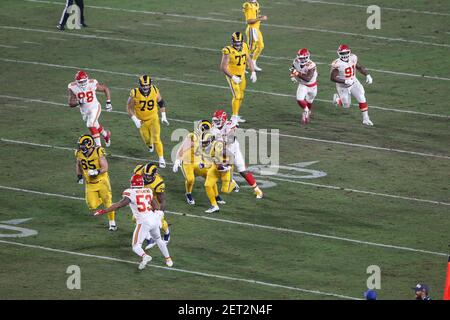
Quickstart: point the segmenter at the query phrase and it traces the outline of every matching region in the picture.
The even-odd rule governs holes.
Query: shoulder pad
[[[229,46],[225,47],[222,49],[222,53],[227,55],[230,54],[231,51],[229,47],[227,47]]]

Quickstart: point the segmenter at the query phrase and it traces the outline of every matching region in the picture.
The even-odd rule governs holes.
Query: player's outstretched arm
[[[356,69],[362,74],[365,76],[366,76],[366,83],[368,84],[372,84],[373,80],[371,76],[368,72],[364,65],[363,65],[358,62],[356,65]]]
[[[345,81],[338,78],[339,73],[338,69],[332,69],[330,76],[330,80],[333,82],[340,83],[345,83]]]
[[[130,204],[130,199],[126,197],[123,197],[121,201],[118,202],[113,204],[109,207],[105,209],[102,209],[95,211],[94,216],[102,215],[108,213],[112,211],[115,211]]]
[[[77,180],[79,184],[83,184],[84,183],[83,178],[81,165],[80,160],[77,159],[76,164],[76,168]]]
[[[127,103],[127,112],[131,119],[135,124],[135,126],[139,129],[141,126],[141,121],[136,117],[134,109],[134,102],[132,98],[130,97],[129,96]]]
[[[106,101],[105,110],[109,112],[113,111],[112,110],[111,98],[111,94],[109,89],[106,85],[102,84],[97,84],[97,90],[98,90],[105,93],[106,97]]]

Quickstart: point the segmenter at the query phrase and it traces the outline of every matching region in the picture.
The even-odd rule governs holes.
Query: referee
[[[82,27],[87,27],[84,20],[84,0],[66,0],[66,4],[64,9],[60,20],[58,26],[57,24],[57,29],[61,30],[61,31],[65,30],[65,26],[69,16],[68,10],[70,6],[71,6],[75,3],[79,7],[81,16],[80,18],[80,22]]]

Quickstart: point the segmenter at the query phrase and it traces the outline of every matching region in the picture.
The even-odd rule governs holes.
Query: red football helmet
[[[338,55],[342,61],[348,62],[350,57],[351,51],[348,45],[344,44],[340,45],[337,51]]]
[[[75,80],[77,84],[81,89],[85,89],[87,87],[88,79],[88,74],[84,71],[81,70],[77,72],[75,76]]]
[[[224,110],[220,109],[215,112],[212,118],[212,122],[214,126],[220,128],[225,124],[228,119],[227,117],[227,113]]]
[[[299,59],[301,65],[305,65],[310,59],[310,53],[307,48],[301,48],[297,53],[297,59]]]
[[[143,176],[139,174],[135,174],[131,177],[130,182],[131,188],[142,188],[144,187],[144,183]]]

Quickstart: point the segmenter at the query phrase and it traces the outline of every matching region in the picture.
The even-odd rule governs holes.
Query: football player
[[[219,179],[221,180],[221,193],[229,193],[235,189],[236,183],[232,178],[233,174],[232,173],[233,169],[232,164],[232,154],[228,154],[225,148],[225,143],[222,141],[216,141],[212,133],[206,132],[202,140],[208,160],[211,164],[207,172],[206,180],[204,185],[207,196],[212,206],[204,212],[208,213],[219,212],[218,200],[217,202],[215,187]]]
[[[166,207],[166,203],[165,184],[163,179],[157,171],[157,167],[154,163],[150,162],[149,163],[136,166],[134,170],[134,174],[139,174],[143,176],[144,182],[144,187],[151,189],[154,195],[156,195],[156,200],[159,206],[159,210],[165,211]],[[167,245],[170,240],[170,230],[167,222],[164,217],[162,220],[162,229],[164,233],[163,239]],[[146,248],[147,250],[155,245],[154,239],[150,238],[150,234],[147,239],[149,243]]]
[[[161,238],[160,233],[161,221],[164,217],[164,212],[156,209],[158,206],[155,200],[151,189],[144,187],[144,178],[140,175],[136,174],[131,177],[130,187],[122,192],[122,200],[112,205],[105,209],[99,210],[94,213],[95,216],[101,215],[129,205],[136,221],[136,225],[132,239],[132,248],[134,252],[142,258],[141,262],[138,267],[140,270],[144,269],[148,262],[152,261],[152,257],[146,254],[142,247],[143,242],[149,233],[155,241],[164,257],[167,266],[172,267],[173,263],[166,244]]]
[[[239,142],[236,137],[237,124],[234,120],[228,121],[228,116],[224,110],[217,110],[214,114],[212,120],[213,125],[211,132],[217,141],[223,142],[226,147],[226,152],[233,156],[232,157],[234,168],[247,182],[254,190],[257,199],[261,199],[263,196],[263,192],[258,186],[253,174],[246,169],[244,157],[241,152]]]
[[[94,138],[90,135],[82,135],[78,140],[78,150],[75,151],[76,163],[76,172],[79,184],[85,184],[85,197],[87,205],[90,210],[96,210],[102,203],[106,208],[112,205],[112,195],[110,182],[108,172],[108,163],[106,159],[104,149],[95,145]],[[115,219],[115,212],[111,211],[108,215],[109,223],[109,231],[117,231]]]
[[[200,176],[206,179],[207,174],[210,164],[206,159],[204,150],[208,142],[203,140],[205,133],[209,132],[212,126],[208,120],[201,120],[197,122],[195,130],[187,135],[177,152],[175,162],[173,168],[173,172],[176,173],[180,167],[185,178],[185,184],[186,192],[185,194],[187,203],[194,206],[195,202],[192,193],[195,181],[195,177]],[[213,187],[217,203],[222,204],[226,204],[219,195],[217,184]]]
[[[297,51],[297,57],[294,59],[292,67],[290,69],[290,74],[291,80],[295,83],[299,83],[298,86],[296,96],[298,104],[303,110],[301,121],[302,124],[306,124],[309,122],[312,108],[312,104],[317,94],[317,77],[318,75],[316,65],[310,58],[310,52],[306,47]]]
[[[220,69],[225,75],[233,96],[232,101],[232,117],[236,119],[239,122],[245,122],[245,120],[239,116],[239,111],[243,100],[246,87],[246,78],[245,73],[246,65],[248,64],[251,71],[251,75],[250,78],[253,83],[257,81],[257,78],[253,63],[250,58],[248,45],[243,42],[243,36],[241,32],[233,32],[231,39],[231,45],[227,46],[222,49],[222,58],[220,66]]]
[[[99,118],[101,111],[101,106],[96,96],[96,91],[104,92],[106,96],[106,102],[105,109],[108,113],[112,111],[111,98],[110,90],[106,85],[98,83],[97,79],[89,79],[88,74],[84,71],[78,71],[75,76],[75,81],[68,84],[68,103],[70,107],[74,107],[79,106],[83,121],[86,121],[86,124],[97,146],[100,147],[101,145],[100,135],[104,138],[106,147],[109,147],[111,143],[111,132],[103,128],[99,122]]]
[[[256,62],[259,56],[264,48],[264,43],[263,36],[260,30],[261,21],[267,21],[267,15],[260,15],[260,6],[257,0],[250,0],[243,3],[243,11],[247,25],[246,32],[247,43],[250,50],[255,71],[262,71],[262,69],[257,66]]]
[[[332,63],[330,80],[336,83],[337,94],[334,94],[333,101],[336,105],[341,106],[345,108],[349,108],[351,103],[351,94],[355,97],[359,104],[359,108],[362,113],[363,120],[363,124],[369,126],[374,126],[368,115],[368,105],[366,101],[364,88],[356,77],[356,69],[366,77],[366,84],[372,84],[373,80],[372,78],[363,65],[358,61],[358,57],[352,53],[348,45],[343,44],[339,46],[337,51],[339,58]]]
[[[166,167],[163,151],[163,145],[160,136],[160,127],[158,109],[159,108],[161,115],[161,121],[167,125],[170,125],[166,117],[166,105],[159,91],[153,83],[149,75],[144,75],[139,78],[139,87],[131,90],[127,105],[127,112],[139,130],[141,136],[149,151],[153,153],[154,147],[159,158],[159,167],[164,168]]]

